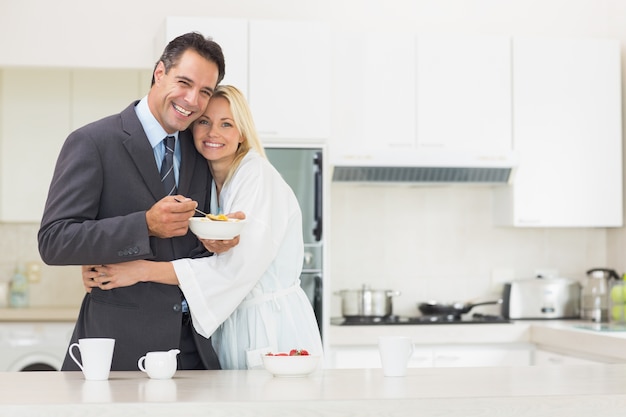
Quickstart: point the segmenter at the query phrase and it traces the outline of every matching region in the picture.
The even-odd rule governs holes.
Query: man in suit
[[[197,206],[204,211],[208,208],[210,177],[207,162],[195,149],[188,126],[203,113],[214,90],[224,76],[225,64],[220,45],[196,33],[188,33],[177,38],[168,44],[155,67],[150,92],[141,100],[133,103],[120,113],[89,124],[71,133],[64,144],[58,158],[38,236],[40,253],[44,262],[51,265],[100,265],[140,259],[167,261],[184,257],[208,256],[208,252],[188,229],[188,221]],[[179,369],[219,369],[219,364],[209,339],[199,336],[194,330],[179,286],[142,282],[132,286],[106,291],[95,288],[85,296],[70,343],[89,337],[108,337],[116,339],[112,370],[137,370],[137,359],[149,351],[180,349]],[[163,140],[167,136],[175,136],[173,165],[178,194],[168,196],[161,181],[160,167],[166,150]],[[214,252],[224,251],[238,243],[237,239],[218,243]],[[67,355],[62,370],[80,370]]]

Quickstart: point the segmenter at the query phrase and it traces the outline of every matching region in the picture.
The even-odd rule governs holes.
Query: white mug
[[[69,347],[68,351],[70,356],[81,369],[86,380],[107,380],[110,372],[115,341],[115,339],[107,338],[87,338],[83,339],[79,339],[78,343],[72,343]],[[73,351],[74,347],[78,347],[80,354],[81,362],[75,357]]]
[[[382,366],[384,376],[405,376],[407,372],[407,368],[409,360],[413,354],[414,348],[412,341],[409,337],[397,336],[386,336],[379,338],[379,350]]]
[[[172,378],[176,371],[177,367],[177,355],[181,352],[177,349],[173,349],[169,351],[156,351],[150,352],[138,359],[138,367],[142,372],[146,372],[150,378],[157,379],[167,379]]]

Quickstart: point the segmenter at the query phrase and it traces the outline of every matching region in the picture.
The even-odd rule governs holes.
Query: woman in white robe
[[[189,306],[194,327],[198,333],[211,338],[223,369],[249,369],[262,366],[261,355],[270,352],[288,352],[292,349],[306,349],[310,354],[323,355],[321,338],[311,303],[300,286],[304,250],[301,211],[293,191],[267,159],[257,135],[249,108],[241,92],[232,86],[220,86],[215,91],[204,114],[193,125],[194,141],[198,150],[208,160],[213,176],[211,212],[215,214],[241,211],[246,214],[246,224],[241,232],[239,244],[231,250],[205,258],[176,260],[171,262],[138,261],[95,268],[92,273],[83,270],[85,284],[107,289],[128,285],[157,276],[162,283],[166,274],[172,279],[167,282],[179,285]],[[107,277],[98,282],[100,272]]]

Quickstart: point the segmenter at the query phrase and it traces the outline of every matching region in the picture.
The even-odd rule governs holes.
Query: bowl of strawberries
[[[308,375],[315,371],[318,365],[320,357],[316,355],[310,355],[306,349],[292,349],[288,352],[268,353],[262,356],[264,368],[277,377],[300,377]]]

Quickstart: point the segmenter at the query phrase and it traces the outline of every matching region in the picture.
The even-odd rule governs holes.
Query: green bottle
[[[24,267],[20,263],[16,268],[10,282],[10,306],[17,308],[28,307],[29,303],[29,291],[28,280],[25,274]]]

